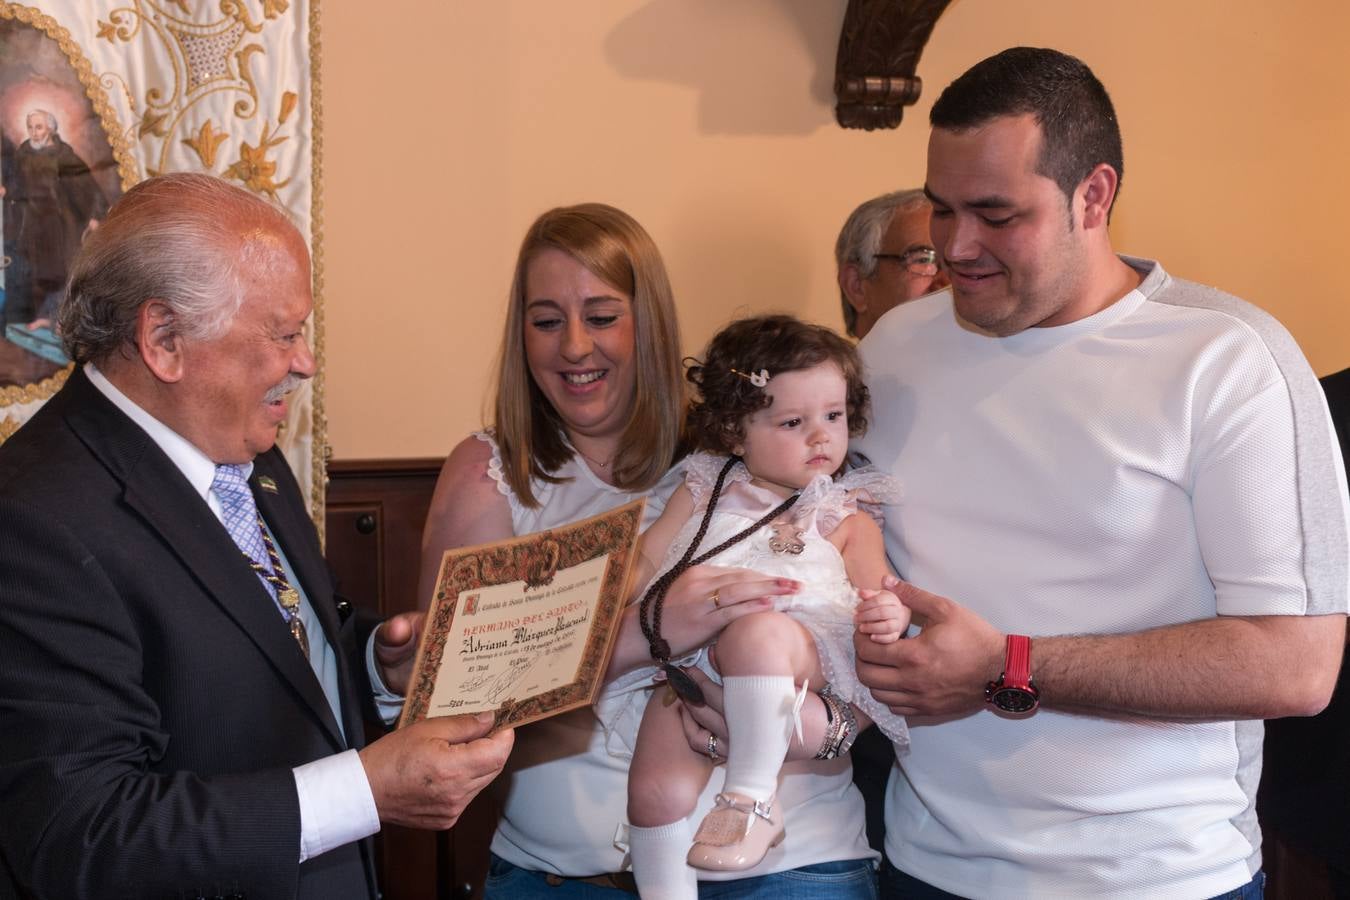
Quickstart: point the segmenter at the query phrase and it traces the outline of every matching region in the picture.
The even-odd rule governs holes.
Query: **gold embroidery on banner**
[[[292,91],[286,91],[282,98],[278,115],[278,124],[285,124],[286,120],[294,110],[298,101],[298,97],[296,93]]]
[[[144,137],[147,133],[159,137],[165,137],[168,131],[163,122],[168,118],[168,113],[160,113],[147,109],[143,115],[138,126],[138,137]]]
[[[267,158],[268,151],[288,139],[270,135],[270,124],[265,124],[262,135],[256,147],[242,141],[239,159],[224,173],[229,177],[243,181],[247,187],[257,193],[264,193],[275,200],[276,191],[286,186],[291,179],[274,182],[272,176],[276,173],[277,164]]]
[[[65,382],[73,368],[73,364],[68,364],[64,369],[38,382],[22,385],[8,385],[0,388],[0,407],[18,404],[24,404],[47,399],[54,395]]]
[[[229,78],[231,74],[229,60],[244,35],[244,27],[232,22],[226,29],[212,33],[196,33],[180,28],[169,29],[188,64],[189,80],[189,91],[194,90],[209,82]]]
[[[208,119],[201,127],[195,136],[184,139],[183,143],[195,151],[205,167],[209,169],[214,167],[216,151],[220,143],[226,140],[228,136],[225,132],[215,133],[212,121]]]
[[[207,170],[214,170],[215,153],[209,151],[203,156],[200,131],[201,121],[192,121],[191,110],[206,97],[226,90],[240,95],[231,108],[236,118],[253,118],[260,107],[262,90],[253,64],[256,57],[266,57],[267,49],[259,43],[242,44],[247,36],[262,33],[268,20],[276,20],[290,3],[262,2],[262,18],[256,18],[245,0],[219,0],[219,11],[211,21],[193,21],[191,9],[184,0],[132,0],[128,6],[109,11],[106,20],[98,20],[98,36],[114,44],[128,44],[128,53],[140,52],[145,47],[170,56],[159,68],[170,82],[145,86],[141,110],[133,99],[131,106],[140,119],[132,131],[146,146],[146,173],[152,175],[181,167],[171,164],[170,153],[180,142],[192,147]],[[147,43],[135,41],[145,29],[155,39]],[[217,133],[230,135],[228,126]]]
[[[97,37],[105,39],[114,44],[119,40],[127,42],[140,31],[141,17],[137,10],[117,9],[110,12],[108,22],[98,21],[99,28]]]
[[[261,33],[263,26],[259,23],[255,23],[250,14],[246,3],[241,0],[222,0],[220,7],[222,13],[228,17],[234,18],[251,33]],[[266,16],[266,10],[264,15],[268,18],[275,18],[275,16]]]
[[[312,290],[314,301],[311,344],[316,361],[317,374],[312,381],[312,430],[311,453],[312,464],[311,497],[311,513],[322,543],[325,536],[325,522],[327,475],[326,466],[332,451],[326,442],[325,389],[325,340],[323,290],[324,285],[322,159],[323,142],[322,105],[320,0],[311,0],[309,12],[311,155],[311,206],[310,225]]]
[[[240,79],[248,86],[249,98],[243,98],[235,103],[235,115],[242,117],[250,117],[256,113],[258,105],[258,93],[250,65],[250,60],[254,53],[261,53],[265,54],[265,50],[257,44],[251,44],[242,48],[235,53],[235,57]]]

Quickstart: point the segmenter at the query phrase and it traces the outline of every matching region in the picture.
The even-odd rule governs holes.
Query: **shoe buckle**
[[[715,806],[731,809],[747,815],[745,833],[749,832],[755,817],[762,819],[766,822],[772,824],[772,818],[773,798],[747,804],[723,793],[718,793],[714,800]]]

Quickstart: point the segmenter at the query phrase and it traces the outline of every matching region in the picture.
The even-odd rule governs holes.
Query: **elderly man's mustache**
[[[274,403],[279,401],[287,395],[301,386],[305,382],[303,378],[292,373],[287,376],[284,380],[269,390],[265,396],[265,403]]]

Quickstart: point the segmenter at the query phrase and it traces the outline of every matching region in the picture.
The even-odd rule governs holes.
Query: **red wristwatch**
[[[1032,713],[1039,705],[1039,692],[1031,675],[1030,662],[1031,638],[1024,635],[1007,635],[1004,669],[998,680],[989,682],[986,687],[986,700],[1003,712],[1018,714]]]

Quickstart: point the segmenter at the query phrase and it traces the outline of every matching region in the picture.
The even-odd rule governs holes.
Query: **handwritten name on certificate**
[[[644,505],[640,499],[600,515],[543,532],[491,544],[447,551],[443,558],[400,725],[428,717],[494,712],[494,730],[523,724],[592,703],[599,694],[624,607],[630,570],[634,561]]]

